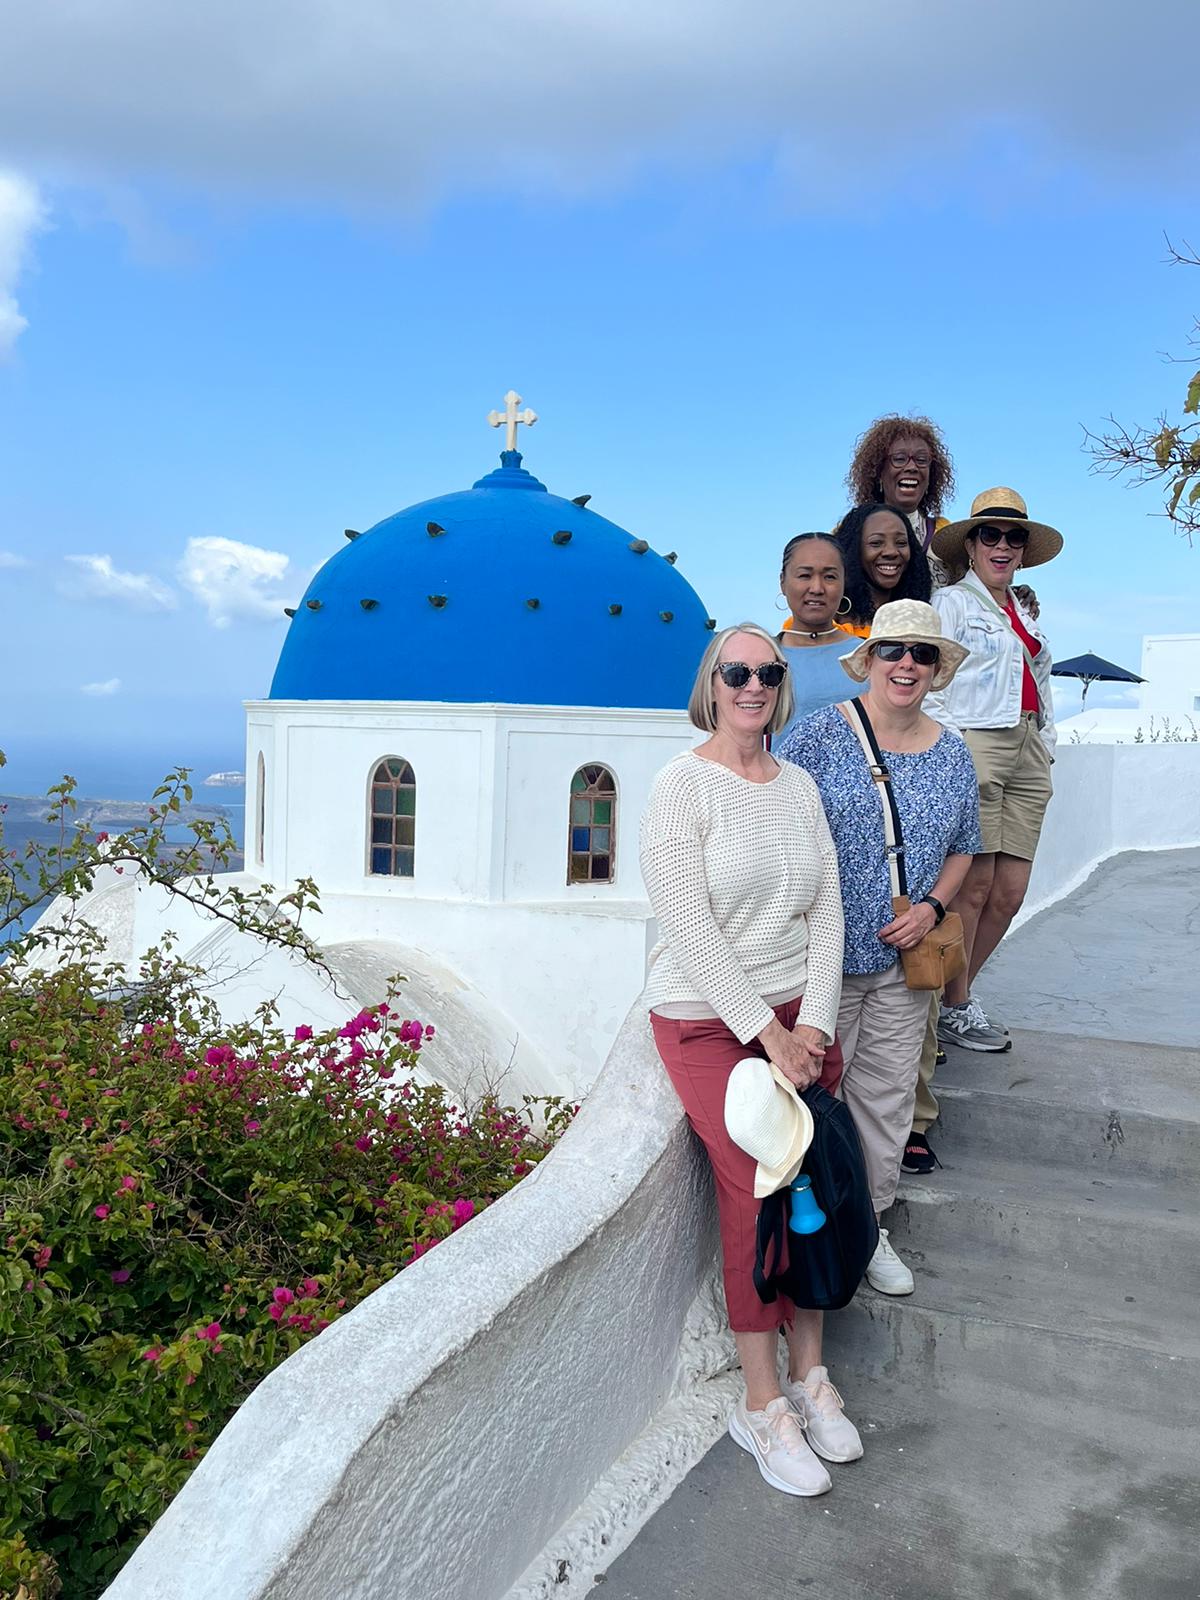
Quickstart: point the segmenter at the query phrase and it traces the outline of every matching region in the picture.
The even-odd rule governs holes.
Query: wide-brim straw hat
[[[961,566],[967,562],[965,540],[978,526],[1005,521],[1016,522],[1029,531],[1029,538],[1021,559],[1021,567],[1031,567],[1045,563],[1059,554],[1063,546],[1063,535],[1051,526],[1029,519],[1026,503],[1020,494],[1008,487],[993,487],[976,496],[971,505],[971,515],[966,519],[950,523],[935,532],[930,547],[935,555],[951,566]]]
[[[943,634],[940,616],[933,606],[925,602],[906,599],[886,603],[878,608],[872,620],[870,634],[849,654],[839,658],[842,669],[854,680],[861,683],[867,679],[869,649],[873,642],[886,641],[911,643],[925,642],[937,645],[942,653],[931,684],[932,690],[940,690],[946,687],[970,652],[965,646]]]
[[[757,1161],[753,1195],[759,1199],[789,1185],[797,1175],[813,1138],[814,1128],[811,1111],[779,1069],[762,1057],[754,1056],[739,1061],[732,1070],[727,1083],[724,1110],[726,1128],[732,1141]]]

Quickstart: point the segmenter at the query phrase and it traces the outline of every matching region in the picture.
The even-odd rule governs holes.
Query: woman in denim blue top
[[[911,909],[898,917],[893,914],[881,798],[854,728],[836,704],[815,712],[794,729],[774,753],[805,768],[815,778],[837,851],[845,920],[845,964],[837,1031],[845,1063],[840,1092],[853,1113],[862,1143],[876,1212],[883,1213],[893,1202],[904,1144],[911,1125],[919,1062],[929,1008],[929,992],[907,989],[899,953],[916,945],[943,918],[945,904],[958,892],[974,854],[980,850],[978,786],[970,754],[963,740],[923,713],[922,703],[932,687],[945,688],[968,653],[964,646],[943,637],[937,614],[927,603],[907,600],[882,605],[874,616],[869,637],[842,661],[848,676],[867,685],[861,697],[887,765],[901,823]],[[874,1287],[892,1295],[912,1292],[913,1278],[881,1229],[880,1244],[866,1275]]]

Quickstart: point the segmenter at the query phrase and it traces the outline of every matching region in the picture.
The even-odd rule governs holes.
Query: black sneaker
[[[927,1175],[941,1164],[929,1144],[927,1137],[924,1133],[912,1131],[906,1144],[902,1158],[901,1169],[905,1173],[917,1175]]]

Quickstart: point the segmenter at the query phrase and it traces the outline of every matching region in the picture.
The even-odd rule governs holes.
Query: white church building
[[[503,1082],[504,1092],[579,1093],[591,1083],[643,978],[654,929],[638,865],[638,825],[654,773],[697,737],[683,709],[713,622],[673,561],[578,501],[558,497],[522,466],[515,430],[536,420],[513,393],[488,420],[508,430],[500,467],[465,490],[426,500],[356,533],[317,572],[291,618],[268,697],[247,702],[247,822],[245,871],[226,880],[242,887],[317,882],[322,913],[307,923],[338,981],[334,989],[313,968],[188,911],[160,890],[113,877],[99,884],[82,913],[103,927],[113,957],[132,963],[171,926],[182,954],[214,975],[220,1007],[231,1017],[247,1016],[267,994],[276,998],[284,1025],[334,1023],[382,997],[390,974],[405,975],[399,1006],[438,1027],[437,1075],[457,1090]]]

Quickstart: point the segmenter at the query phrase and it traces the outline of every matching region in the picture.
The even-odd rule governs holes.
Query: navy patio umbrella
[[[1147,680],[1092,653],[1087,653],[1078,657],[1052,663],[1051,675],[1074,677],[1083,683],[1081,710],[1085,704],[1088,689],[1095,681],[1134,683],[1141,683]]]

